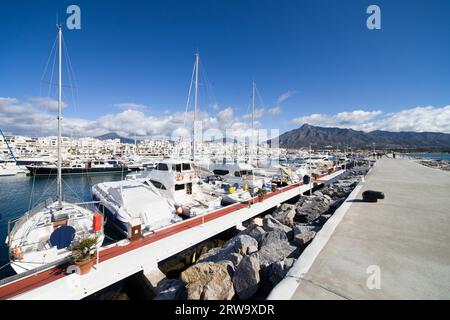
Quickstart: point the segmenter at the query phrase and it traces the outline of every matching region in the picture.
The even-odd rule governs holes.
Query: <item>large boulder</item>
[[[280,230],[286,233],[288,236],[289,238],[289,234],[292,230],[291,228],[283,224],[277,220],[275,219],[270,215],[266,215],[263,220],[263,229],[267,232],[271,231]]]
[[[277,220],[283,224],[287,226],[292,227],[294,223],[294,218],[296,214],[296,209],[295,205],[288,204],[284,203],[286,204],[283,204],[277,209],[272,213],[273,218]]]
[[[316,233],[317,232],[311,231],[307,231],[305,232],[296,234],[295,233],[293,242],[298,246],[303,248],[304,247],[315,237]]]
[[[230,277],[227,263],[217,263],[208,262],[204,263],[197,263],[181,273],[180,279],[185,284],[187,300],[231,300],[235,294],[235,292],[231,277]]]
[[[238,235],[246,235],[250,236],[259,242],[261,240],[262,234],[263,236],[266,232],[262,227],[255,223],[252,223],[244,230],[239,233]],[[262,219],[261,221],[261,226],[262,224]]]
[[[176,279],[165,279],[159,283],[157,288],[158,294],[153,300],[181,300],[186,299],[186,291],[184,283],[180,280]]]
[[[260,266],[259,259],[257,254],[253,254],[244,257],[241,262],[237,267],[233,277],[233,282],[235,290],[240,299],[244,299],[243,300],[251,298],[257,291],[260,280]]]
[[[258,249],[258,242],[253,237],[243,234],[242,234],[228,240],[221,248],[216,248],[212,249],[199,257],[198,262],[220,262],[231,261],[235,269],[240,260],[235,254],[244,255],[255,253]]]
[[[315,221],[319,218],[321,214],[326,213],[330,208],[330,203],[327,198],[323,197],[315,197],[302,202],[297,206],[296,211],[296,215],[295,220],[301,222],[306,223],[310,223]]]
[[[321,229],[320,226],[314,225],[296,224],[293,228],[293,230],[294,236],[300,233],[308,232],[309,231],[313,231],[317,232]]]
[[[283,240],[278,240],[276,241],[268,242],[263,246],[259,248],[258,255],[261,269],[265,268],[274,262],[297,254],[298,251],[296,247],[291,245],[287,242]]]
[[[259,243],[259,246],[262,247],[268,245],[272,242],[279,241],[284,241],[288,242],[288,239],[285,232],[281,230],[276,230],[265,233],[262,237]]]
[[[297,259],[291,258],[287,258],[282,260],[273,262],[267,269],[264,273],[267,277],[267,278],[271,285],[273,287],[279,283],[285,276],[296,260]]]

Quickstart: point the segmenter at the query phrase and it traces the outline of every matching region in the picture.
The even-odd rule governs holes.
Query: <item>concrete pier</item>
[[[340,221],[322,238],[323,244],[313,246],[315,240],[321,241],[319,237],[314,238],[310,252],[305,251],[299,259],[297,268],[293,267],[286,278],[271,292],[270,299],[450,299],[450,172],[425,167],[411,160],[391,159],[380,159],[355,194],[344,205],[349,206],[341,213]],[[385,199],[372,204],[360,201],[364,190],[375,190],[384,192]],[[322,231],[326,232],[331,229],[325,225]],[[331,219],[326,223],[333,223]]]

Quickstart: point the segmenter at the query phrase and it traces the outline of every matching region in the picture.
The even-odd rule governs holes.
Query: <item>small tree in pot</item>
[[[98,237],[97,236],[93,237],[88,237],[83,239],[72,247],[72,257],[74,262],[80,269],[80,274],[82,275],[90,272],[94,262],[92,258],[96,251],[96,246],[98,242]]]
[[[256,193],[257,196],[260,202],[262,202],[263,201],[265,196],[267,192],[268,191],[264,188],[259,188],[257,192]]]

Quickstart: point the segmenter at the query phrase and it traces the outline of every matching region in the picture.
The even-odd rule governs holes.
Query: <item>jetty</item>
[[[364,182],[357,186],[344,203],[327,222],[312,242],[305,250],[285,277],[272,291],[267,299],[440,299],[449,299],[450,292],[450,172],[426,167],[412,160],[381,158],[366,177]],[[375,203],[362,202],[362,193],[366,190],[374,190],[383,192],[386,198]]]
[[[237,203],[194,218],[189,219],[158,230],[139,239],[133,241],[125,240],[103,247],[99,251],[97,262],[89,274],[68,273],[75,268],[67,263],[55,266],[49,266],[32,273],[19,275],[0,280],[0,299],[82,299],[106,287],[137,273],[142,272],[147,279],[150,286],[155,276],[158,272],[158,263],[219,233],[232,228],[242,228],[242,223],[262,213],[325,183],[330,182],[346,171],[338,168],[336,171],[321,176],[307,184],[300,182],[283,187],[267,193],[262,202],[256,197],[250,200],[250,203]]]

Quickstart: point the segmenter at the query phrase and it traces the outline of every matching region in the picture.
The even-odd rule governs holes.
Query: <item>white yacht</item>
[[[16,161],[12,160],[0,160],[0,176],[12,176],[23,173],[24,174],[28,171],[26,170],[16,164]]]
[[[162,195],[174,203],[178,211],[187,216],[197,216],[209,210],[220,207],[220,199],[209,196],[203,192],[199,185],[200,179],[191,161],[183,160],[165,159],[157,164],[155,168],[148,174],[146,179],[158,189],[159,189]]]
[[[100,183],[93,186],[92,191],[94,200],[100,201],[100,205],[104,207],[105,212],[120,229],[129,237],[131,236],[131,226],[140,225],[143,232],[150,231],[175,223],[182,220],[176,213],[175,206],[173,202],[162,196],[158,189],[152,184],[147,181],[132,176],[130,177],[135,179],[129,179],[121,181]]]
[[[107,209],[106,213],[112,216],[113,222],[130,236],[130,228],[134,225],[140,225],[143,232],[155,230],[180,221],[183,217],[187,218],[200,215],[221,207],[221,198],[203,192],[199,185],[199,178],[190,161],[186,160],[179,160],[167,159],[158,163],[155,168],[147,174],[132,175],[126,180],[115,182],[108,182],[96,184],[92,188],[93,200],[98,200],[103,207]]]
[[[252,165],[244,163],[223,163],[219,164],[211,164],[209,168],[214,174],[222,177],[224,181],[228,182],[232,185],[237,184],[242,187],[245,185],[247,185],[249,189],[253,189],[262,188],[265,183],[268,183],[268,179],[260,176],[256,176],[254,173],[255,168]]]

